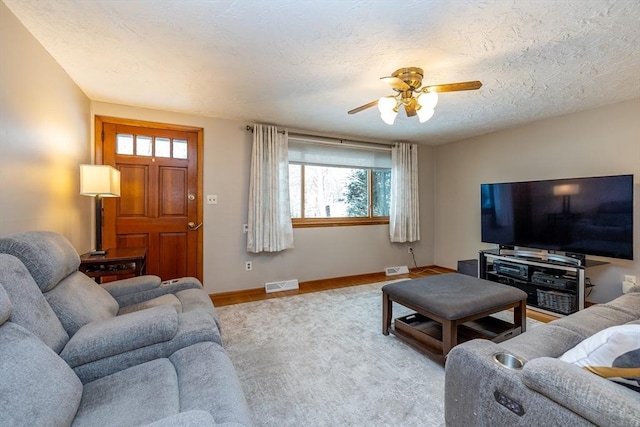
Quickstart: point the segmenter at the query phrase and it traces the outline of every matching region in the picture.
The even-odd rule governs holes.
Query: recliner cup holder
[[[500,352],[494,354],[493,358],[496,363],[501,366],[514,370],[518,370],[522,369],[525,363],[523,360],[509,353]]]

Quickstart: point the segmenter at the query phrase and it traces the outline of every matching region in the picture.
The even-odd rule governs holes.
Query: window
[[[159,137],[155,137],[139,135],[125,134],[118,133],[116,136],[116,153],[123,155],[152,156],[179,159],[187,159],[187,139],[182,139]]]
[[[391,162],[390,149],[385,147],[349,145],[338,143],[325,143],[307,139],[289,138],[289,181],[291,212],[294,227],[379,224],[388,224],[390,198]]]

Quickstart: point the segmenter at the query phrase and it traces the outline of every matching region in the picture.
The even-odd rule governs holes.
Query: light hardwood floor
[[[384,272],[325,279],[303,282],[299,283],[299,289],[272,293],[266,294],[264,288],[259,288],[230,292],[214,294],[210,296],[215,306],[223,306],[296,295],[365,284],[405,278],[410,279],[435,275],[455,272],[455,270],[436,266],[429,266],[411,269],[409,274],[387,277]],[[529,309],[527,312],[527,316],[533,319],[544,322],[548,322],[556,319],[556,317]]]
[[[303,282],[299,283],[299,289],[295,290],[278,292],[266,294],[263,288],[250,289],[241,291],[213,294],[211,298],[215,306],[222,306],[262,300],[308,293],[378,282],[406,278],[414,278],[454,272],[453,270],[434,266],[429,266],[415,269],[411,269],[409,274],[386,277],[384,272],[333,278]]]

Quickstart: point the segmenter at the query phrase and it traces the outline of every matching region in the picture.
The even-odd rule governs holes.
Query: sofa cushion
[[[70,340],[60,355],[72,368],[98,360],[145,348],[174,338],[179,328],[179,322],[177,313],[172,306],[158,306],[150,309],[111,318],[105,321],[93,322],[82,327]]]
[[[119,308],[118,304],[110,294],[87,276],[77,271],[62,280],[55,288],[45,294],[46,299],[56,314],[69,336],[73,336],[82,326],[91,322],[108,319],[116,316]]]
[[[208,313],[214,320],[220,332],[222,326],[214,306],[211,301],[210,296],[205,292],[199,289],[185,289],[187,290],[182,290],[175,293],[176,297],[179,299],[183,312],[194,311],[200,311]]]
[[[80,259],[78,253],[68,240],[58,233],[46,231],[31,231],[8,235],[0,238],[0,253],[10,254],[20,259],[27,268],[38,285],[43,292],[50,290],[65,277],[77,270],[80,264]]]
[[[130,278],[107,283],[102,285],[118,302],[121,308],[141,303],[166,294],[177,294],[180,290],[199,289],[205,296],[209,297],[204,291],[201,283],[197,278],[189,277],[184,277],[165,281],[161,281],[158,276],[148,275]]]
[[[201,427],[205,427],[209,426],[214,427],[217,425],[211,414],[205,411],[199,410],[194,410],[192,411],[182,412],[145,425],[144,427],[192,427],[196,426]],[[226,427],[234,427],[229,425]]]
[[[550,324],[544,324],[531,329],[526,332],[506,341],[500,344],[511,353],[520,357],[526,360],[530,360],[544,356],[557,357],[561,356],[564,352],[578,344],[584,339],[584,337],[570,330]]]
[[[619,297],[614,300],[604,304],[602,304],[603,306],[626,313],[630,315],[635,319],[640,319],[640,287],[636,286],[630,290],[630,292]]]
[[[1,283],[0,284],[0,325],[7,321],[11,315],[12,310],[12,306],[8,296],[6,292]]]
[[[593,335],[565,353],[560,357],[562,361],[576,365],[605,378],[629,385],[640,392],[640,325],[628,324],[608,328]]]
[[[142,310],[160,306],[171,306],[175,309],[177,313],[182,313],[182,305],[179,300],[175,295],[171,294],[166,294],[140,303],[120,308],[118,312],[118,316]]]
[[[182,411],[193,410],[205,410],[212,414],[217,425],[252,425],[247,404],[242,392],[242,388],[231,361],[222,347],[216,343],[202,342],[178,350],[169,357],[177,372],[180,392],[180,406]]]
[[[627,311],[620,308],[614,305],[609,305],[599,304],[577,312],[569,316],[555,320],[550,324],[568,329],[577,333],[585,339],[606,328],[619,325],[637,319],[637,317]]]
[[[548,412],[558,411],[563,407],[568,409],[596,425],[601,426],[640,426],[640,407],[636,393],[613,382],[605,380],[586,371],[567,364],[555,358],[542,357],[533,360],[524,365],[521,377],[524,384],[531,389],[549,398],[547,402],[551,403],[546,408]],[[560,422],[556,419],[546,423],[536,423],[536,425],[584,425],[585,423]]]
[[[60,352],[69,340],[69,336],[58,319],[24,264],[14,256],[6,254],[0,254],[0,281],[3,285],[13,306],[11,321],[23,327],[35,335],[56,352]]]
[[[197,311],[192,311],[178,315],[178,330],[172,339],[122,353],[77,366],[73,366],[74,371],[83,383],[88,383],[97,379],[132,366],[138,365],[154,359],[165,357],[181,349],[197,343],[210,341],[221,344],[222,340],[213,320],[208,314]],[[176,313],[172,307],[158,307],[125,315],[127,316],[142,315],[146,311],[157,311],[163,309],[170,309]]]
[[[74,426],[101,426],[112,425],[131,426],[149,423],[180,412],[180,396],[178,388],[178,378],[173,365],[168,359],[158,359],[138,365],[86,384],[78,412],[74,421]]]
[[[24,328],[11,322],[0,325],[0,363],[2,375],[0,386],[0,425],[5,426],[27,425],[40,426],[48,425],[65,426],[71,425],[82,396],[82,383],[67,364],[38,338]]]

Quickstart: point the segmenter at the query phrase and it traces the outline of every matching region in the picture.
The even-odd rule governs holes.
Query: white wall
[[[279,254],[248,255],[245,249],[246,239],[241,226],[246,222],[251,134],[245,130],[246,122],[186,115],[89,101],[63,70],[0,1],[0,231],[0,235],[29,230],[53,230],[64,234],[80,253],[90,250],[93,237],[91,199],[79,195],[79,164],[92,162],[93,115],[100,115],[193,126],[204,128],[204,194],[218,194],[218,205],[204,205],[204,283],[209,294],[261,287],[265,282],[293,278],[303,281],[382,271],[387,266],[412,264],[405,245],[388,243],[388,226],[337,227],[294,230],[296,248]],[[413,243],[418,265],[431,265],[433,261],[432,229],[433,219],[432,199],[433,151],[429,146],[420,149],[422,198],[422,242]],[[253,260],[253,272],[243,271],[246,260]]]
[[[204,205],[204,279],[207,292],[215,293],[261,287],[265,282],[293,278],[303,281],[380,271],[387,266],[412,264],[405,245],[388,243],[388,226],[369,226],[295,229],[295,249],[278,254],[247,255],[242,230],[246,217],[251,136],[245,129],[246,122],[187,115],[89,101],[68,76],[0,1],[0,190],[0,235],[27,230],[56,230],[69,238],[79,252],[89,250],[92,238],[92,200],[79,195],[78,164],[92,161],[93,114],[200,127],[204,128],[204,193],[218,195],[219,205]],[[479,214],[479,184],[487,182],[634,173],[636,182],[635,221],[635,258],[640,258],[640,184],[640,98],[623,103],[543,121],[516,128],[436,147],[420,146],[420,172],[422,241],[414,244],[418,265],[439,265],[455,269],[457,260],[475,258],[479,249],[488,247],[480,243]],[[590,300],[597,302],[607,301],[620,294],[623,273],[640,276],[640,261],[605,260],[611,264],[587,270],[597,287]],[[254,261],[254,271],[245,272],[243,263],[248,260]]]
[[[640,98],[622,103],[542,121],[515,128],[436,147],[435,152],[435,264],[455,268],[457,260],[476,258],[479,249],[492,247],[481,243],[480,224],[479,188],[481,183],[623,174],[635,174],[634,197],[634,245],[635,261],[592,257],[611,264],[588,269],[587,274],[597,286],[588,299],[595,302],[608,301],[621,294],[621,282],[624,274],[632,274],[640,277],[640,167]]]
[[[218,195],[218,204],[203,206],[204,284],[208,293],[216,293],[263,287],[265,282],[293,279],[304,281],[384,271],[384,266],[411,265],[412,259],[407,253],[407,244],[390,244],[387,226],[327,227],[294,229],[294,249],[274,254],[248,254],[246,250],[246,236],[242,231],[243,224],[247,222],[248,185],[252,134],[244,129],[250,122],[202,117],[98,102],[93,102],[93,114],[107,116],[199,127],[204,128],[204,194]],[[410,244],[414,248],[418,265],[433,265],[432,226],[433,222],[432,195],[433,160],[432,147],[420,147],[419,154],[420,161],[422,241]],[[244,268],[245,261],[252,261],[254,270],[247,272]]]
[[[92,199],[79,195],[79,164],[91,162],[89,101],[59,65],[21,24],[4,3],[0,3],[0,235],[29,230],[50,230],[60,232],[68,238],[80,253],[89,250],[92,236],[91,219]]]

